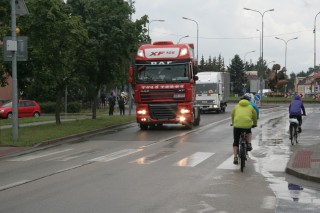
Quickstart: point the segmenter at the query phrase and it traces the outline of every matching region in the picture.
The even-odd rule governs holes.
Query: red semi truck
[[[200,109],[196,105],[195,99],[196,95],[197,65],[194,56],[194,44],[175,44],[170,41],[159,41],[152,44],[144,44],[139,47],[136,57],[135,64],[129,71],[129,80],[132,84],[134,89],[134,98],[136,106],[136,120],[142,130],[146,130],[150,127],[161,126],[164,124],[181,124],[185,126],[189,129],[193,126],[198,126],[200,122]]]

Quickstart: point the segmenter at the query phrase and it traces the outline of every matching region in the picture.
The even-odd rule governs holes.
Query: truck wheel
[[[195,126],[199,126],[200,122],[200,113],[195,113],[195,115],[193,116],[195,116],[193,125]]]
[[[148,129],[148,125],[146,124],[140,124],[140,129],[143,130],[147,130]]]

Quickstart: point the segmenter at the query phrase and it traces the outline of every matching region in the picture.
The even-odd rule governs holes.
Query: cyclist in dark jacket
[[[305,109],[302,100],[301,102],[301,97],[299,95],[295,95],[294,98],[294,100],[292,100],[289,106],[289,118],[296,118],[299,122],[299,132],[301,132],[302,119],[302,115],[306,115]],[[302,110],[302,114],[301,112]]]

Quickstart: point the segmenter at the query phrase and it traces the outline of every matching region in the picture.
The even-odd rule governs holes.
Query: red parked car
[[[19,100],[18,107],[18,116],[19,118],[24,117],[39,117],[41,114],[41,109],[39,105],[36,101],[32,100]],[[8,102],[1,106],[0,107],[0,118],[12,118],[12,102]]]

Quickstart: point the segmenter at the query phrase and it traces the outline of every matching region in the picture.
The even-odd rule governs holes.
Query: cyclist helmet
[[[249,101],[251,100],[251,94],[249,93],[247,93],[243,95],[241,99],[245,99]]]

